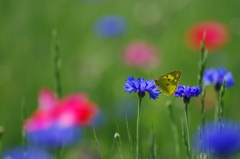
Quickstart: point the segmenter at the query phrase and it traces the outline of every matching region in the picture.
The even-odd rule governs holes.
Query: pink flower
[[[25,130],[29,132],[41,130],[51,128],[49,127],[55,126],[64,127],[62,128],[77,126],[84,126],[89,125],[98,112],[98,109],[95,103],[89,101],[87,95],[83,93],[70,94],[62,99],[58,99],[57,97],[51,90],[47,89],[42,89],[39,94],[39,105],[36,111],[25,121],[24,126]]]
[[[143,41],[135,41],[126,46],[123,57],[124,62],[129,66],[136,67],[145,67],[152,68],[156,66],[158,64],[159,60],[159,59],[156,48],[155,48],[150,44],[147,43]]]
[[[225,45],[228,41],[229,40],[229,36],[228,31],[224,24],[221,23],[216,21],[207,21],[199,23],[198,23],[190,27],[186,34],[186,41],[188,45],[191,49],[195,51],[199,51],[200,50],[201,42],[202,41],[204,32],[206,33],[205,42],[205,46],[207,50],[211,51],[215,51],[219,49]]]

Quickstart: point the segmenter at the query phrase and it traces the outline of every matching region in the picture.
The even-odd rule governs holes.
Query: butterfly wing
[[[154,79],[155,83],[158,87],[160,91],[164,93],[165,95],[170,96],[174,94],[177,89],[179,80],[180,80],[181,76],[181,71],[173,71],[171,72],[166,74],[159,77],[160,78]]]

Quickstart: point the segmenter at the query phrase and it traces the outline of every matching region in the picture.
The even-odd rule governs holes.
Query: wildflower
[[[73,127],[62,127],[58,125],[52,125],[52,126],[46,129],[38,130],[39,131],[27,132],[26,134],[26,138],[30,143],[35,145],[38,146],[42,146],[48,148],[59,148],[63,146],[67,146],[72,145],[78,142],[80,138],[81,133],[81,129],[77,127],[71,126]]]
[[[192,87],[183,85],[179,85],[178,88],[174,94],[177,97],[182,97],[184,99],[184,103],[188,102],[187,103],[187,105],[190,101],[190,98],[194,97],[198,97],[199,93],[200,95],[202,91],[202,88],[199,86],[194,86]]]
[[[159,62],[160,57],[159,59],[158,55],[157,50],[155,47],[148,43],[143,41],[136,41],[127,45],[124,52],[123,59],[126,64],[127,65],[133,67],[142,67],[147,68],[145,67],[151,68],[155,67]]]
[[[62,99],[58,99],[52,91],[48,89],[42,89],[39,94],[39,104],[38,108],[24,123],[24,129],[26,133],[26,137],[28,141],[37,145],[42,145],[48,147],[52,147],[65,146],[74,143],[80,134],[80,130],[79,126],[85,126],[90,125],[92,121],[97,114],[98,110],[95,103],[90,102],[87,97],[85,93],[80,93],[72,94],[67,96]]]
[[[18,147],[16,148],[10,149],[3,152],[1,156],[1,159],[53,159],[53,157],[45,151],[44,150],[40,150],[39,148],[22,147]]]
[[[214,51],[219,49],[227,43],[229,38],[228,37],[228,31],[225,26],[225,25],[219,22],[215,21],[204,21],[206,22],[201,22],[194,25],[187,31],[186,36],[186,40],[188,44],[189,47],[195,51],[200,49],[201,43],[203,39],[203,35],[205,31],[206,34],[205,41],[205,47],[210,51]]]
[[[125,32],[127,28],[126,22],[125,18],[119,15],[109,15],[100,18],[95,22],[94,26],[94,30],[96,34],[102,37],[114,37],[122,35]]]
[[[145,95],[146,90],[149,93],[150,99],[154,99],[155,100],[161,92],[158,89],[154,83],[154,81],[149,79],[145,81],[144,82],[144,78],[140,79],[142,78],[137,78],[135,82],[133,75],[132,77],[129,76],[126,81],[127,83],[124,84],[125,92],[129,92],[130,93],[134,92],[138,92],[138,96],[140,97],[144,97]]]
[[[239,124],[236,123],[232,121],[222,121],[220,122],[211,122],[207,124],[203,127],[195,134],[194,141],[194,146],[196,151],[200,153],[205,153],[210,155],[211,156],[225,158],[229,158],[237,152],[239,152],[240,144],[240,129]]]
[[[173,94],[177,97],[184,97],[188,98],[197,97],[200,93],[201,95],[202,88],[199,86],[194,86],[192,87],[183,85],[179,85],[177,91]]]
[[[222,85],[224,80],[226,80],[226,88],[228,88],[234,85],[235,85],[235,81],[231,72],[228,72],[226,68],[222,67],[219,67],[215,69],[213,68],[212,68],[205,70],[203,78],[203,80],[205,84],[206,85],[215,84],[215,88],[218,92],[220,90],[221,86]]]

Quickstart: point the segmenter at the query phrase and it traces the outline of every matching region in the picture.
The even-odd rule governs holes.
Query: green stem
[[[117,143],[120,155],[120,159],[124,159],[124,155],[123,152],[121,139],[119,134],[117,132],[116,134],[115,132],[114,137],[117,141]]]
[[[101,158],[101,153],[99,144],[97,136],[93,125],[93,130],[95,142],[98,153],[98,158],[101,159],[102,157]]]
[[[132,140],[132,136],[131,136],[129,128],[128,123],[127,115],[125,113],[126,119],[126,124],[128,136],[129,142],[131,147],[131,151],[133,156],[134,159],[135,157],[135,153],[134,152]]]
[[[216,95],[217,97],[216,96],[217,101],[215,106],[214,119],[214,120],[218,120],[219,106],[219,91],[215,92],[218,94]]]
[[[201,123],[203,127],[205,123],[205,100],[206,90],[204,85],[203,90],[201,94]]]
[[[190,155],[191,150],[190,145],[190,141],[189,128],[188,112],[188,104],[185,103],[185,117],[186,125],[187,135],[188,149]]]
[[[61,155],[61,149],[57,148],[54,153],[56,159],[60,159]]]
[[[55,28],[52,32],[52,51],[53,59],[54,75],[55,79],[56,89],[57,92],[59,97],[61,97],[62,96],[61,81],[60,75],[61,67],[60,50],[59,47],[59,42],[57,36],[57,31]]]
[[[2,152],[2,138],[4,131],[4,127],[0,126],[0,155]]]
[[[115,139],[117,139],[117,142],[120,154],[121,158],[122,159],[124,159],[124,157],[125,159],[124,154],[122,146],[122,142],[121,137],[118,133],[115,133],[114,136]],[[116,121],[117,131],[120,132],[120,131],[117,120]]]
[[[219,105],[218,120],[220,121],[222,119],[224,106],[224,97],[226,86],[226,82],[225,79],[221,87],[219,95]]]
[[[188,147],[188,141],[186,140],[186,136],[184,124],[184,122],[182,119],[182,136],[185,147],[186,152],[187,156],[187,159],[190,159],[189,148],[188,149],[189,145]]]
[[[136,133],[136,159],[139,159],[140,158],[139,151],[139,132],[140,118],[140,111],[141,107],[142,97],[139,97],[138,100],[138,111],[137,118]]]
[[[169,112],[169,114],[171,122],[172,129],[173,135],[175,142],[175,146],[176,158],[180,158],[180,153],[179,140],[178,131],[175,120],[172,106],[172,104],[170,101],[165,104],[167,105]]]
[[[21,111],[21,117],[22,123],[24,123],[26,119],[26,102],[25,98],[22,98]],[[26,146],[26,145],[25,130],[22,130],[22,145],[25,146]]]

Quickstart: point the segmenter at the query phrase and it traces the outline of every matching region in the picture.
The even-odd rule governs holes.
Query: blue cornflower
[[[127,26],[125,18],[119,15],[109,15],[100,18],[95,22],[94,26],[94,30],[96,34],[102,37],[113,37],[122,35],[125,32],[127,28]]]
[[[206,85],[215,84],[215,87],[217,91],[219,91],[224,80],[226,80],[226,88],[230,87],[234,85],[235,85],[235,81],[231,72],[228,72],[226,68],[222,67],[219,67],[215,69],[213,68],[212,68],[205,70],[203,78],[203,80],[205,84]]]
[[[200,94],[201,94],[202,88],[199,86],[194,86],[192,87],[183,85],[179,85],[178,88],[174,94],[176,97],[183,97],[187,98],[196,97]]]
[[[138,92],[138,95],[141,95],[141,93],[144,97],[146,90],[149,94],[150,98],[155,100],[161,92],[158,89],[154,83],[154,80],[147,79],[145,82],[144,78],[140,79],[142,78],[137,78],[135,82],[133,75],[132,77],[129,76],[126,81],[128,83],[124,84],[125,92],[129,92],[130,93],[134,92]]]
[[[76,143],[79,139],[81,134],[80,131],[81,130],[77,127],[61,127],[57,125],[55,125],[46,129],[35,131],[30,132],[26,132],[26,139],[31,143],[37,146],[39,146],[49,148],[58,148],[64,146],[69,146]]]
[[[193,86],[193,87],[182,85],[178,85],[178,88],[174,94],[177,97],[181,97],[183,98],[183,102],[186,104],[188,104],[190,102],[190,98],[194,97],[198,97],[199,93],[200,95],[202,91],[202,88],[199,86]]]
[[[218,122],[214,121],[216,122],[212,122],[205,125],[199,130],[197,132],[195,135],[194,140],[194,144],[195,150],[199,153],[205,153],[215,157],[230,158],[230,156],[235,154],[235,153],[239,152],[240,148],[240,128],[239,123],[236,123],[232,121],[222,121]]]
[[[18,147],[16,148],[10,149],[3,152],[1,156],[1,159],[53,159],[53,157],[45,151],[44,150],[40,150],[39,148],[22,147]]]

